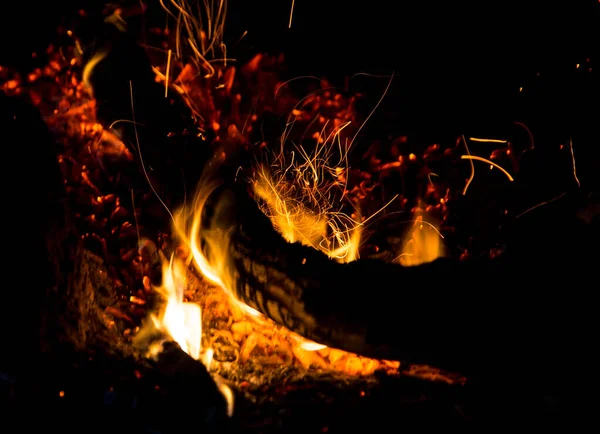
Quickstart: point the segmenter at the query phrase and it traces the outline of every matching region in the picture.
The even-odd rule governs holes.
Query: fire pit
[[[225,3],[200,7],[184,1],[149,7],[106,6],[99,21],[82,10],[70,27],[62,27],[44,54],[45,64],[28,72],[1,69],[6,129],[36,145],[41,160],[28,172],[43,196],[43,204],[19,196],[13,201],[25,210],[20,232],[29,232],[23,251],[41,271],[31,284],[34,303],[21,316],[27,338],[22,344],[9,335],[9,347],[26,346],[22,354],[8,358],[3,378],[9,405],[54,406],[67,410],[79,406],[156,409],[155,418],[132,421],[134,431],[173,432],[199,424],[205,430],[252,432],[326,432],[443,420],[447,423],[492,422],[508,400],[518,409],[508,417],[556,418],[551,406],[577,392],[581,379],[563,375],[554,352],[569,353],[575,362],[587,360],[592,317],[583,298],[594,258],[585,253],[598,219],[594,193],[580,180],[573,141],[566,141],[551,152],[541,151],[527,125],[517,121],[492,136],[461,134],[443,142],[423,143],[401,134],[371,137],[366,133],[395,77],[378,78],[380,91],[355,92],[350,83],[341,89],[322,77],[291,77],[283,55],[258,54],[242,62],[232,59],[222,36],[227,19]],[[547,289],[555,279],[543,271],[560,266],[575,295],[554,296]],[[553,185],[539,188],[537,165],[550,155],[556,159]],[[32,373],[21,366],[22,359],[41,359],[43,366]],[[167,18],[167,26],[140,24],[146,16]],[[173,416],[183,411],[195,420]],[[577,320],[559,319],[579,312]]]

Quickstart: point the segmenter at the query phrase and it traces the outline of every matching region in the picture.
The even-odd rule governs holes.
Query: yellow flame
[[[289,242],[299,242],[322,252],[337,261],[346,263],[357,259],[363,226],[357,209],[352,217],[341,209],[351,204],[343,199],[346,188],[346,176],[348,169],[348,147],[340,134],[351,122],[346,122],[329,130],[327,122],[316,138],[313,149],[309,150],[302,145],[294,146],[294,150],[288,152],[284,149],[289,130],[282,136],[280,149],[269,164],[262,164],[257,167],[252,180],[254,192],[260,201],[262,211],[269,217],[277,231]]]
[[[184,351],[196,360],[200,359],[202,330],[201,317],[201,310],[199,306],[192,303],[184,302],[184,290],[187,283],[185,267],[180,261],[175,261],[172,256],[170,261],[163,265],[163,284],[155,289],[165,297],[165,307],[158,314],[150,315],[155,327],[165,332],[177,342]]]
[[[444,246],[442,241],[443,237],[434,225],[423,220],[422,216],[419,216],[414,222],[407,239],[402,248],[402,253],[396,258],[401,265],[406,266],[414,266],[433,261],[444,255]]]
[[[159,312],[150,315],[152,322],[156,328],[178,343],[182,350],[193,358],[202,362],[210,372],[213,354],[212,349],[202,350],[202,319],[200,306],[194,303],[184,301],[184,292],[187,286],[186,266],[181,260],[177,260],[172,256],[170,261],[163,263],[163,281],[160,287],[154,288],[165,297],[165,302]],[[219,377],[214,377],[217,387],[225,399],[227,407],[227,413],[231,418],[233,411],[234,395],[230,388],[220,381]],[[150,353],[159,353],[161,345],[150,348]]]

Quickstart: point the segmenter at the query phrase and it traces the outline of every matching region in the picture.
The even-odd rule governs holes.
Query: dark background
[[[592,0],[473,2],[459,1],[399,1],[295,0],[292,28],[287,28],[292,0],[230,0],[226,38],[229,52],[242,60],[260,51],[285,52],[290,76],[308,75],[327,76],[337,85],[343,85],[342,77],[360,73],[395,75],[390,91],[368,127],[370,135],[405,134],[429,142],[462,134],[501,136],[514,120],[529,125],[538,146],[554,147],[572,138],[583,173],[585,165],[596,158],[596,148],[600,142],[597,125],[600,114],[597,91],[593,85],[593,68],[600,39],[600,2]],[[33,5],[25,2],[14,2],[4,7],[2,12],[0,64],[28,64],[31,51],[43,49],[52,38],[56,27],[65,15],[72,14],[82,5],[99,10],[105,2],[94,0],[70,0],[61,2],[45,2]],[[381,95],[390,78],[369,78],[362,76],[349,81],[351,90],[367,90],[373,104]],[[159,10],[159,1],[152,0],[151,9]],[[249,34],[236,44],[245,29]]]

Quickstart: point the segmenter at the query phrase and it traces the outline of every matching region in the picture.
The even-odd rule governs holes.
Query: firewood
[[[153,366],[157,373],[163,377],[165,386],[170,399],[168,404],[174,414],[181,412],[194,415],[209,424],[224,426],[227,422],[227,401],[202,362],[195,360],[182,350],[177,343],[168,341],[162,344],[162,349],[156,357]],[[183,427],[190,422],[185,421]]]
[[[555,230],[553,241],[556,251],[539,251],[536,257],[524,258],[519,251],[494,259],[484,258],[461,261],[443,257],[431,263],[410,267],[363,259],[342,265],[311,248],[286,242],[276,231],[243,186],[224,186],[216,189],[206,202],[202,229],[198,232],[199,241],[209,262],[225,256],[221,279],[238,299],[282,325],[313,341],[369,357],[427,364],[467,374],[490,369],[510,354],[517,352],[530,365],[543,361],[545,366],[556,348],[575,354],[585,354],[593,317],[585,300],[593,261],[586,246],[592,240],[593,227],[565,219]],[[569,279],[571,295],[553,289],[556,278]],[[570,251],[570,257],[556,256],[563,249]]]

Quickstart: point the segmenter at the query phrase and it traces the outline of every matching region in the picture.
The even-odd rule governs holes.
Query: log
[[[242,301],[279,323],[307,338],[326,345],[367,356],[436,366],[469,375],[495,366],[509,354],[515,354],[532,364],[550,359],[557,350],[571,354],[585,353],[594,317],[586,300],[590,298],[588,281],[593,271],[593,257],[587,253],[592,244],[592,226],[563,221],[557,232],[570,225],[567,239],[560,240],[560,232],[553,240],[555,251],[536,251],[536,256],[525,258],[519,251],[494,260],[484,258],[461,261],[450,258],[441,258],[431,263],[410,267],[363,259],[346,264],[337,263],[311,248],[285,242],[246,191],[244,186],[223,185],[213,192],[207,201],[198,236],[204,253],[210,263],[223,255],[225,261],[221,269],[224,283]],[[556,281],[568,280],[569,286],[555,290]],[[557,251],[570,251],[570,257],[557,255]]]
[[[167,389],[168,398],[155,410],[164,412],[174,415],[181,414],[189,417],[173,418],[166,419],[168,426],[160,427],[161,431],[178,432],[185,429],[189,429],[191,417],[206,428],[201,432],[224,432],[229,423],[227,411],[227,403],[224,396],[219,390],[215,382],[202,363],[193,359],[181,349],[177,343],[168,341],[162,344],[162,351],[157,355],[156,360],[153,364],[154,368],[162,378],[162,382]]]

